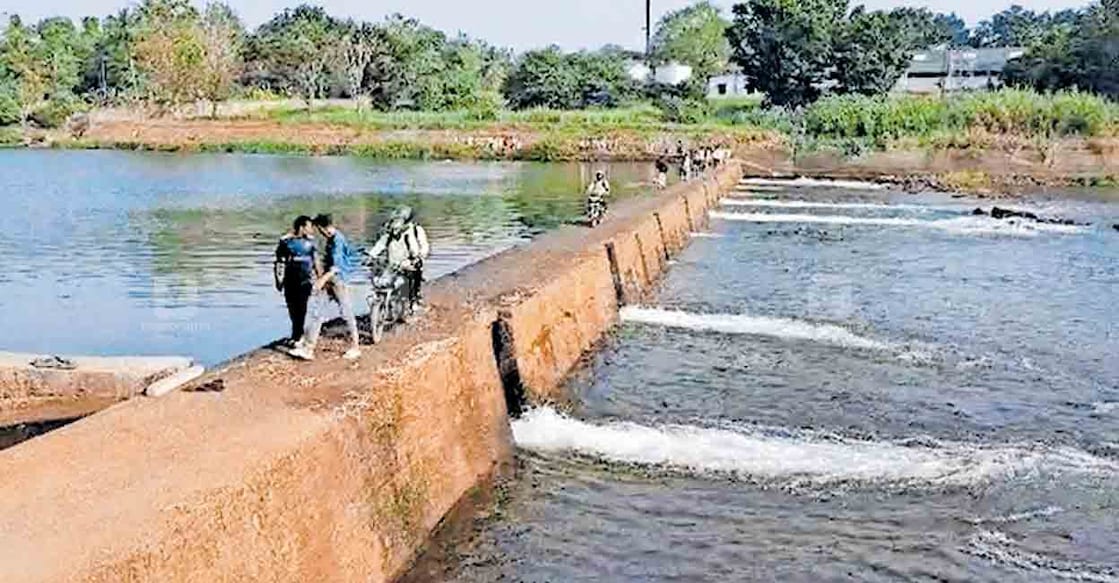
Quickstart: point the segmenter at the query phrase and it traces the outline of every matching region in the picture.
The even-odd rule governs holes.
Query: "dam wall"
[[[429,312],[414,324],[394,332],[355,363],[339,359],[345,343],[334,335],[323,342],[318,361],[304,364],[263,348],[211,371],[179,392],[157,399],[138,397],[0,454],[0,581],[385,581],[401,575],[458,501],[502,470],[512,455],[508,412],[556,398],[564,378],[616,322],[619,304],[640,301],[706,218],[706,209],[739,180],[741,168],[734,162],[711,177],[617,204],[600,228],[565,227],[437,281],[427,291]]]

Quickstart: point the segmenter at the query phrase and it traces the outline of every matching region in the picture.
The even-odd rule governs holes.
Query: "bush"
[[[971,93],[944,98],[905,96],[832,96],[819,100],[804,110],[804,130],[808,136],[838,139],[867,138],[881,145],[893,140],[907,137],[944,139],[945,135],[975,132],[1039,139],[1073,136],[1092,137],[1112,133],[1119,118],[1119,106],[1097,96],[1078,92],[1038,93],[1031,91],[1005,89],[1000,91]]]
[[[56,97],[49,100],[33,112],[30,117],[31,121],[37,126],[50,129],[62,127],[73,114],[79,110],[79,104],[76,100]]]
[[[496,92],[487,91],[480,94],[475,102],[468,110],[468,118],[473,121],[485,122],[486,121],[496,121],[499,119],[504,103],[502,96]]]
[[[705,123],[710,115],[709,107],[706,101],[687,99],[673,95],[665,95],[660,99],[658,104],[662,112],[662,116],[664,120],[672,123],[693,124]]]
[[[20,104],[17,96],[15,87],[10,83],[0,83],[0,126],[18,124],[21,120]]]

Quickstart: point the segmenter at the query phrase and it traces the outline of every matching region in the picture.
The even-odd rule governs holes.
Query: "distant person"
[[[656,175],[654,181],[654,186],[658,189],[665,189],[667,186],[669,166],[663,159],[658,159],[655,165]]]
[[[594,180],[588,188],[587,193],[588,197],[600,197],[604,199],[610,195],[611,191],[611,186],[603,171],[597,171]]]
[[[403,274],[409,281],[410,303],[413,310],[421,309],[423,302],[422,289],[424,264],[430,253],[430,246],[425,230],[415,222],[413,208],[405,206],[396,212],[382,235],[366,255],[375,260],[382,255],[387,255],[387,265],[390,270]]]
[[[681,181],[688,181],[692,171],[693,159],[690,151],[685,151],[680,158],[679,177]]]
[[[344,235],[334,226],[332,217],[327,214],[321,214],[313,219],[313,224],[326,241],[325,251],[323,257],[323,274],[314,282],[314,292],[320,294],[318,300],[318,309],[302,346],[298,347],[291,352],[292,356],[305,360],[313,360],[315,349],[325,322],[326,303],[332,302],[338,305],[342,317],[345,321],[351,341],[351,347],[342,357],[348,360],[355,360],[361,356],[360,340],[349,284],[360,262],[355,259],[355,253]]]
[[[290,348],[297,348],[302,345],[309,302],[312,295],[316,277],[315,269],[316,249],[313,232],[312,218],[300,215],[293,223],[291,233],[281,238],[275,252],[274,275],[276,289],[284,294],[291,324],[291,334],[286,345]]]
[[[593,182],[588,186],[586,194],[587,196],[586,205],[587,219],[590,226],[595,227],[601,222],[605,214],[607,207],[607,198],[611,192],[611,186],[603,171],[597,171]]]

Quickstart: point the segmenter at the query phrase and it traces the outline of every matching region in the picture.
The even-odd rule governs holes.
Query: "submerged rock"
[[[1033,213],[1025,211],[1018,211],[995,206],[988,212],[981,208],[976,208],[971,215],[976,216],[988,216],[997,220],[1018,219],[1025,219],[1045,224],[1065,225],[1072,226],[1091,226],[1086,223],[1078,223],[1069,219],[1041,217]]]

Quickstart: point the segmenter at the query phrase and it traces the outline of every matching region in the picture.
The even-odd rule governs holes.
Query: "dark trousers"
[[[291,323],[291,341],[300,341],[304,334],[309,301],[313,290],[312,282],[302,284],[285,284],[284,294]]]
[[[409,285],[410,301],[414,303],[420,300],[422,297],[423,274],[422,267],[411,271],[405,271],[404,273],[408,280]]]

